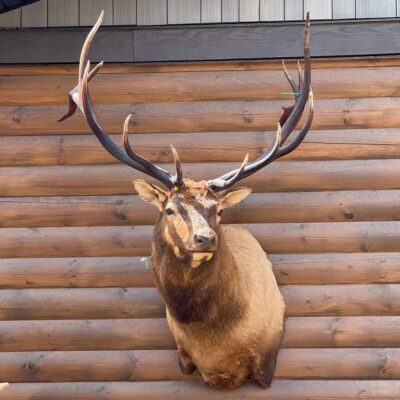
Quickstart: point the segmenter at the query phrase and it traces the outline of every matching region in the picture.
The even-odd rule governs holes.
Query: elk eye
[[[171,208],[167,208],[165,211],[167,215],[171,215],[175,213],[174,212]]]
[[[221,216],[223,214],[223,210],[222,209],[218,212],[218,216]]]

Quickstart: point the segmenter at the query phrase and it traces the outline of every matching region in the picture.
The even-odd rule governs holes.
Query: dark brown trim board
[[[126,62],[133,63],[227,60],[294,58],[301,57],[303,23],[290,23],[218,25],[209,26],[149,27],[104,27],[99,34],[93,47],[92,60],[97,61],[103,59],[107,62],[122,63]],[[390,55],[400,54],[400,20],[375,20],[371,21],[353,21],[313,22],[312,33],[312,57],[338,57]],[[79,53],[88,28],[45,28],[39,29],[0,30],[0,64],[61,63],[78,63]]]

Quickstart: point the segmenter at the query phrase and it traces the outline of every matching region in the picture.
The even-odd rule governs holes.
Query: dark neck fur
[[[162,233],[165,228],[161,219],[154,229],[152,260],[158,289],[164,300],[171,315],[180,323],[202,322],[217,328],[226,328],[234,325],[235,321],[241,318],[246,308],[240,293],[240,283],[236,264],[226,244],[222,230],[219,233],[219,246],[212,259],[195,268],[191,268],[191,258],[189,254],[181,259],[177,258],[172,250],[165,240]]]

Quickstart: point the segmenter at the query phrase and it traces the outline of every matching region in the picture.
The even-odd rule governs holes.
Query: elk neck
[[[163,237],[163,223],[162,219],[155,225],[152,247],[152,261],[158,289],[165,302],[169,312],[179,323],[186,324],[195,322],[204,323],[217,329],[225,329],[234,326],[236,321],[240,320],[246,311],[246,302],[242,294],[237,265],[225,240],[223,230],[219,228],[218,237],[218,247],[212,258],[196,268],[191,267],[191,258],[189,254],[179,259]]]

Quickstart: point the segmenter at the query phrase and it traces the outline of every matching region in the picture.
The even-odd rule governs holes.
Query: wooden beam
[[[132,287],[154,287],[153,273],[148,260],[146,268],[146,262],[140,257],[109,257],[65,258],[28,258],[0,259],[0,288],[4,289],[33,288],[63,288]],[[278,283],[284,285],[363,284],[394,283],[400,283],[400,253],[333,253],[317,254],[268,254]]]
[[[4,258],[68,257],[145,256],[150,253],[151,241],[153,226],[142,226],[136,227],[124,226],[117,227],[28,228],[4,228],[0,230],[0,256]],[[385,252],[398,251],[398,246],[400,234],[400,222],[389,221],[385,222],[324,223],[292,224],[246,224],[242,225],[254,235],[264,250],[268,253],[313,253],[330,252],[334,253],[367,251],[374,252]]]
[[[400,273],[399,269],[400,261],[400,256],[396,253],[352,253],[348,254],[299,254],[267,255],[272,262],[275,275],[279,283],[288,285],[297,284],[309,285],[312,284],[342,284],[355,283],[359,284],[380,283],[398,283],[400,280]]]
[[[0,394],[0,400],[31,400],[33,395],[45,400],[99,400],[99,392],[104,400],[119,400],[123,399],[148,400],[162,399],[167,400],[212,400],[232,400],[232,393],[211,390],[199,382],[86,382],[74,383],[26,383],[22,384],[14,383]],[[262,391],[258,385],[249,383],[234,392],[238,398],[250,398],[256,400],[298,400],[305,397],[309,400],[334,400],[338,398],[350,400],[358,400],[361,392],[365,399],[372,400],[379,399],[398,400],[400,392],[400,385],[399,381],[371,380],[328,380],[321,383],[321,380],[276,380],[268,391]]]
[[[150,350],[175,349],[175,343],[168,326],[166,319],[147,319],[89,320],[68,320],[40,321],[0,321],[0,335],[2,339],[0,346],[0,351],[5,352],[38,351],[88,351],[111,350]],[[400,323],[400,317],[291,317],[285,321],[285,332],[282,344],[282,348],[366,348],[371,347],[376,348],[399,347]]]
[[[183,28],[153,29],[139,29],[134,32],[135,58],[136,62],[215,60],[274,58],[295,58],[302,57],[303,23],[285,23],[283,24],[259,24],[251,26],[201,27],[192,27],[189,32]],[[398,21],[388,21],[344,22],[340,23],[336,22],[312,22],[312,52],[314,57],[377,55],[399,54],[400,48]],[[245,15],[248,20],[255,17]],[[195,43],[189,38],[194,38]]]
[[[388,191],[363,191],[268,193],[253,193],[241,206],[224,211],[223,222],[231,224],[254,223],[297,223],[320,222],[351,222],[400,220],[400,212],[398,202],[400,195],[399,189]],[[136,196],[124,196],[76,196],[54,197],[0,197],[0,219],[2,228],[39,227],[105,226],[153,225],[157,219],[158,211],[155,207],[148,205]]]
[[[254,192],[285,192],[355,190],[400,190],[400,160],[350,160],[348,161],[298,161],[274,163],[246,179],[245,184],[252,188]],[[124,165],[89,165],[85,166],[24,167],[14,167],[4,168],[0,177],[0,196],[59,196],[82,195],[110,195],[135,194],[132,181],[139,178],[144,178],[142,174]],[[185,165],[185,177],[195,179],[214,178],[236,168],[238,163],[194,163]],[[173,166],[169,164],[162,164],[165,168],[173,171]],[[157,181],[146,177],[151,182]]]
[[[74,288],[107,287],[154,287],[153,272],[148,263],[147,268],[142,257],[131,257],[106,257],[70,258],[4,259],[0,259],[0,288],[48,288],[55,287]],[[392,274],[388,271],[388,283]],[[377,266],[382,266],[382,263],[377,263]],[[392,279],[396,279],[395,272]],[[285,271],[289,268],[284,265]]]
[[[154,288],[138,288],[64,289],[30,289],[20,290],[6,289],[2,290],[0,314],[0,320],[43,320],[66,319],[115,319],[138,318],[160,318],[165,317],[165,305]],[[350,316],[400,316],[400,284],[355,285],[292,285],[280,287],[286,306],[286,316],[291,317]]]
[[[297,58],[302,56],[302,42],[303,22],[285,22],[277,24],[264,23],[251,25],[245,24],[238,25],[169,27],[158,28],[144,27],[104,27],[96,40],[97,51],[92,55],[92,61],[103,59],[108,62],[156,62],[255,59]],[[372,21],[313,22],[312,37],[314,57],[387,55],[400,53],[400,31],[396,20]],[[78,62],[79,54],[87,28],[78,28],[71,30],[52,28],[46,29],[3,31],[0,46],[0,63],[65,63]],[[138,24],[153,24],[166,23],[167,13],[165,0],[153,0],[156,7],[152,6],[149,1],[137,0],[138,14],[142,16]],[[256,14],[258,20],[258,0],[250,0],[257,6],[253,12],[242,14],[247,8],[241,8],[241,20],[253,20]],[[233,13],[223,16],[223,22],[237,18]],[[303,18],[294,14],[287,14],[288,19]],[[144,14],[140,10],[148,10]],[[133,47],[136,51],[133,57]]]
[[[105,130],[109,133],[121,134],[123,122],[128,114],[132,113],[130,129],[131,133],[212,132],[253,131],[275,131],[284,106],[292,105],[293,101],[273,100],[258,100],[254,101],[232,101],[149,103],[98,105],[96,108]],[[313,122],[313,129],[330,129],[397,128],[400,122],[400,113],[395,111],[400,108],[400,96],[380,98],[319,100],[315,106],[315,116]],[[0,106],[0,135],[14,135],[89,134],[90,130],[83,116],[78,114],[62,123],[56,122],[66,111],[67,105],[51,105],[47,106]]]
[[[166,102],[265,100],[290,100],[291,96],[287,94],[290,89],[282,71],[272,70],[263,71],[215,71],[168,73],[100,74],[92,84],[91,91],[95,104],[149,103]],[[400,94],[400,67],[355,68],[316,69],[312,72],[314,99],[333,99],[395,97]],[[0,105],[18,105],[67,104],[67,94],[76,83],[77,75],[65,75],[24,76],[0,76],[0,83],[2,90]],[[292,68],[291,73],[294,77],[296,73]],[[370,83],[365,86],[365,80]]]
[[[199,380],[199,373],[195,371],[194,375],[183,375],[180,371],[178,364],[177,352],[173,350],[157,350],[149,351],[134,350],[130,351],[75,352],[31,352],[2,353],[0,359],[0,372],[2,377],[12,383],[24,382],[113,381],[123,380],[140,381],[178,381]],[[394,380],[400,378],[400,349],[317,349],[280,349],[275,375],[275,379],[389,379]]]
[[[243,71],[257,71],[278,70],[282,72],[282,62],[279,60],[248,60],[228,62],[222,61],[179,63],[127,64],[105,64],[103,68],[98,73],[97,77],[103,74],[119,74],[152,73],[189,72]],[[312,66],[312,70],[321,69],[352,68],[396,67],[400,67],[400,58],[395,56],[388,56],[386,57],[357,57],[344,59],[342,58],[328,58],[321,59],[313,58]],[[0,65],[0,76],[16,76],[33,75],[37,76],[46,75],[74,75],[76,79],[78,72],[78,66],[74,64],[33,65]],[[297,65],[296,60],[286,60],[287,69],[295,69]]]
[[[194,133],[134,134],[134,140],[135,150],[141,155],[156,163],[173,163],[170,146],[173,142],[179,153],[182,162],[187,163],[222,162],[233,162],[240,163],[243,159],[244,154],[249,153],[250,161],[256,158],[273,142],[276,132],[259,132],[214,132]],[[0,166],[42,166],[73,165],[118,164],[119,162],[103,149],[94,135],[50,135],[48,136],[0,136]],[[301,145],[294,151],[276,162],[292,161],[395,159],[400,158],[400,136],[397,129],[369,129],[311,130]],[[122,140],[121,135],[109,135],[116,143],[121,144]]]

